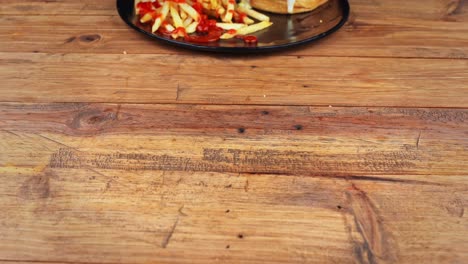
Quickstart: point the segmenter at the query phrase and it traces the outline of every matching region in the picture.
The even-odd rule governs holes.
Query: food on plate
[[[244,0],[238,3],[234,0],[135,0],[135,13],[139,16],[139,23],[151,25],[151,31],[172,37],[173,39],[182,38],[188,42],[203,43],[214,42],[220,39],[227,39],[238,38],[249,44],[257,44],[257,38],[249,35],[267,28],[273,25],[268,16],[257,11],[252,8],[247,0]]]
[[[329,0],[250,0],[250,4],[255,8],[265,11],[276,13],[285,14],[291,14],[307,12],[311,11],[326,3]]]

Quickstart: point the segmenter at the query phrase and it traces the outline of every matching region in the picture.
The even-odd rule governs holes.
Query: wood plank
[[[55,145],[53,149],[45,148],[41,154],[51,167],[77,169],[86,166],[95,169],[117,169],[159,171],[188,171],[277,174],[297,175],[364,176],[391,175],[403,181],[402,175],[440,175],[451,176],[464,175],[468,169],[463,161],[467,159],[468,136],[468,110],[367,108],[262,107],[248,106],[128,105],[94,104],[48,104],[42,105],[2,104],[0,114],[0,128],[7,137],[3,146],[11,156],[5,163],[25,162],[27,166],[40,166],[45,164],[31,164],[18,158],[24,155],[32,146]],[[115,151],[120,149],[126,152]]]
[[[286,55],[320,56],[401,57],[447,58],[468,58],[468,13],[461,2],[456,12],[447,14],[442,12],[441,7],[453,9],[453,1],[449,4],[444,1],[431,1],[424,9],[400,2],[396,4],[382,3],[378,5],[361,0],[354,3],[353,14],[348,24],[336,34],[316,44],[283,52]],[[9,1],[3,12],[8,14],[0,17],[0,51],[17,52],[72,53],[120,53],[124,51],[135,54],[148,53],[172,54],[176,53],[187,54],[188,51],[169,47],[150,40],[128,28],[115,13],[114,2],[104,4],[109,1],[77,2],[60,1],[52,3],[60,7],[47,8],[47,10],[59,10],[63,13],[45,16],[41,13],[34,16],[25,16],[21,14],[11,14],[8,10],[22,9],[41,10],[52,4],[40,4],[40,1],[16,2]],[[83,10],[86,14],[71,20],[67,10]],[[102,5],[109,5],[104,8],[108,13],[102,14],[94,12],[102,9]]]
[[[221,56],[133,55],[49,54],[9,53],[0,53],[0,78],[2,82],[0,89],[0,97],[2,101],[36,102],[101,102],[166,103],[235,104],[327,105],[443,107],[466,107],[468,103],[468,60],[353,58],[324,58],[277,56]]]
[[[0,15],[21,15],[25,16],[32,15],[73,15],[77,16],[96,15],[115,15],[116,11],[115,5],[115,1],[111,0],[103,0],[99,1],[89,0],[76,1],[70,0],[62,0],[58,1],[42,0],[16,1],[0,0]]]
[[[465,20],[468,18],[463,13],[467,11],[466,0],[426,0],[424,6],[417,2],[413,2],[405,0],[395,0],[391,1],[381,0],[349,0],[354,13],[360,12],[367,15],[371,14],[378,18],[380,14],[385,14],[402,18],[411,18],[418,17],[425,20],[439,20],[446,19],[457,21]],[[104,0],[100,1],[86,0],[79,1],[69,0],[56,1],[44,0],[16,1],[0,0],[1,5],[0,10],[0,15],[76,15],[80,16],[87,15],[115,15],[115,1],[111,0]]]
[[[466,249],[468,224],[465,213],[468,202],[467,152],[468,110],[458,109],[342,108],[296,107],[77,104],[0,104],[0,213],[0,261],[16,261],[102,263],[145,263],[149,262],[180,263],[350,263],[395,262],[402,263],[427,262],[462,263],[468,260]]]
[[[382,182],[365,182],[341,181],[319,178],[297,178],[280,176],[215,174],[182,172],[148,173],[121,171],[97,171],[50,169],[36,172],[19,168],[0,175],[3,183],[0,187],[2,214],[0,218],[3,244],[0,248],[0,256],[5,260],[61,261],[87,263],[142,263],[153,262],[176,263],[301,263],[366,262],[372,259],[384,262],[412,263],[416,262],[463,263],[468,259],[464,246],[467,242],[467,222],[465,213],[467,192],[466,185],[439,186]],[[244,189],[248,180],[248,192]]]

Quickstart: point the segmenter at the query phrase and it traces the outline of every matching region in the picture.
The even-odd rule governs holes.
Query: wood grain
[[[359,106],[406,106],[429,107],[463,107],[468,105],[468,60],[450,60],[359,58],[331,58],[258,56],[249,57],[245,56],[240,57],[199,55],[116,55],[0,53],[0,76],[2,83],[0,95],[3,101],[44,102],[100,102],[167,103],[234,104],[255,104]]]
[[[293,263],[354,262],[393,262],[410,263],[416,261],[460,262],[468,257],[464,249],[466,226],[465,210],[468,185],[466,179],[467,111],[451,109],[415,109],[219,106],[76,104],[1,104],[0,109],[0,158],[2,210],[2,243],[0,255],[4,259],[96,263],[162,262],[173,263],[230,263],[289,262]],[[452,245],[453,238],[460,242]]]
[[[336,34],[314,45],[284,52],[284,55],[318,56],[385,57],[468,58],[468,12],[463,1],[425,1],[424,7],[404,1],[382,1],[378,3],[361,0],[351,2],[353,13],[347,25]],[[158,44],[129,29],[120,19],[116,13],[114,1],[58,1],[54,2],[34,1],[20,2],[8,1],[2,3],[0,21],[0,51],[59,53],[77,52],[82,53],[107,53],[120,54],[124,51],[134,54],[158,53],[165,54],[186,53],[185,51]],[[95,36],[94,40],[88,40],[87,36]]]
[[[462,175],[468,168],[463,162],[467,158],[468,112],[464,110],[420,109],[395,109],[279,107],[209,106],[174,106],[86,104],[18,105],[5,104],[0,111],[0,128],[11,133],[35,134],[34,140],[42,141],[56,141],[64,143],[57,151],[42,155],[50,157],[49,166],[56,168],[80,168],[85,165],[97,169],[117,169],[161,171],[189,171],[302,175],[326,174],[331,176],[376,175],[444,175],[451,176]],[[112,148],[128,150],[125,152],[107,150]],[[82,143],[86,148],[85,153],[79,150]],[[132,147],[126,146],[129,140],[134,142]]]
[[[0,263],[106,263],[453,263],[468,263],[468,224],[466,212],[468,205],[468,0],[391,1],[381,0],[351,0],[352,12],[349,22],[336,34],[313,45],[269,55],[239,56],[203,54],[167,47],[145,38],[127,28],[117,15],[114,0],[46,0],[0,1]]]
[[[0,175],[4,183],[0,188],[2,198],[2,244],[0,252],[3,259],[93,263],[138,263],[153,262],[176,263],[259,263],[263,262],[284,263],[381,262],[413,263],[417,261],[428,262],[433,261],[446,263],[463,262],[467,257],[465,247],[466,241],[466,185],[450,186],[399,184],[388,182],[357,182],[318,178],[295,178],[291,177],[235,174],[173,172],[159,173],[155,172],[105,171],[50,169],[35,172],[24,168],[13,169]]]

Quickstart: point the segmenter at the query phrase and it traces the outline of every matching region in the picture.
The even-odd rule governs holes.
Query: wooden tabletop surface
[[[352,12],[349,22],[339,32],[315,44],[268,55],[246,56],[201,53],[169,47],[148,39],[128,28],[117,15],[114,0],[34,0],[22,1],[0,0],[0,263],[423,263],[468,263],[468,0],[350,0]]]

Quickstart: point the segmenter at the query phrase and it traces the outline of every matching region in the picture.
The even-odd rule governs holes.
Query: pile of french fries
[[[207,16],[216,20],[216,27],[226,31],[219,37],[222,39],[230,39],[239,36],[243,36],[251,34],[269,27],[273,24],[268,16],[254,10],[246,0],[242,0],[239,4],[234,0],[135,0],[135,13],[140,16],[140,23],[152,23],[152,32],[154,33],[161,29],[171,33],[172,38],[176,39],[197,32],[197,28],[202,22],[203,17]],[[139,3],[147,3],[152,2],[152,12],[144,14],[139,7]]]

